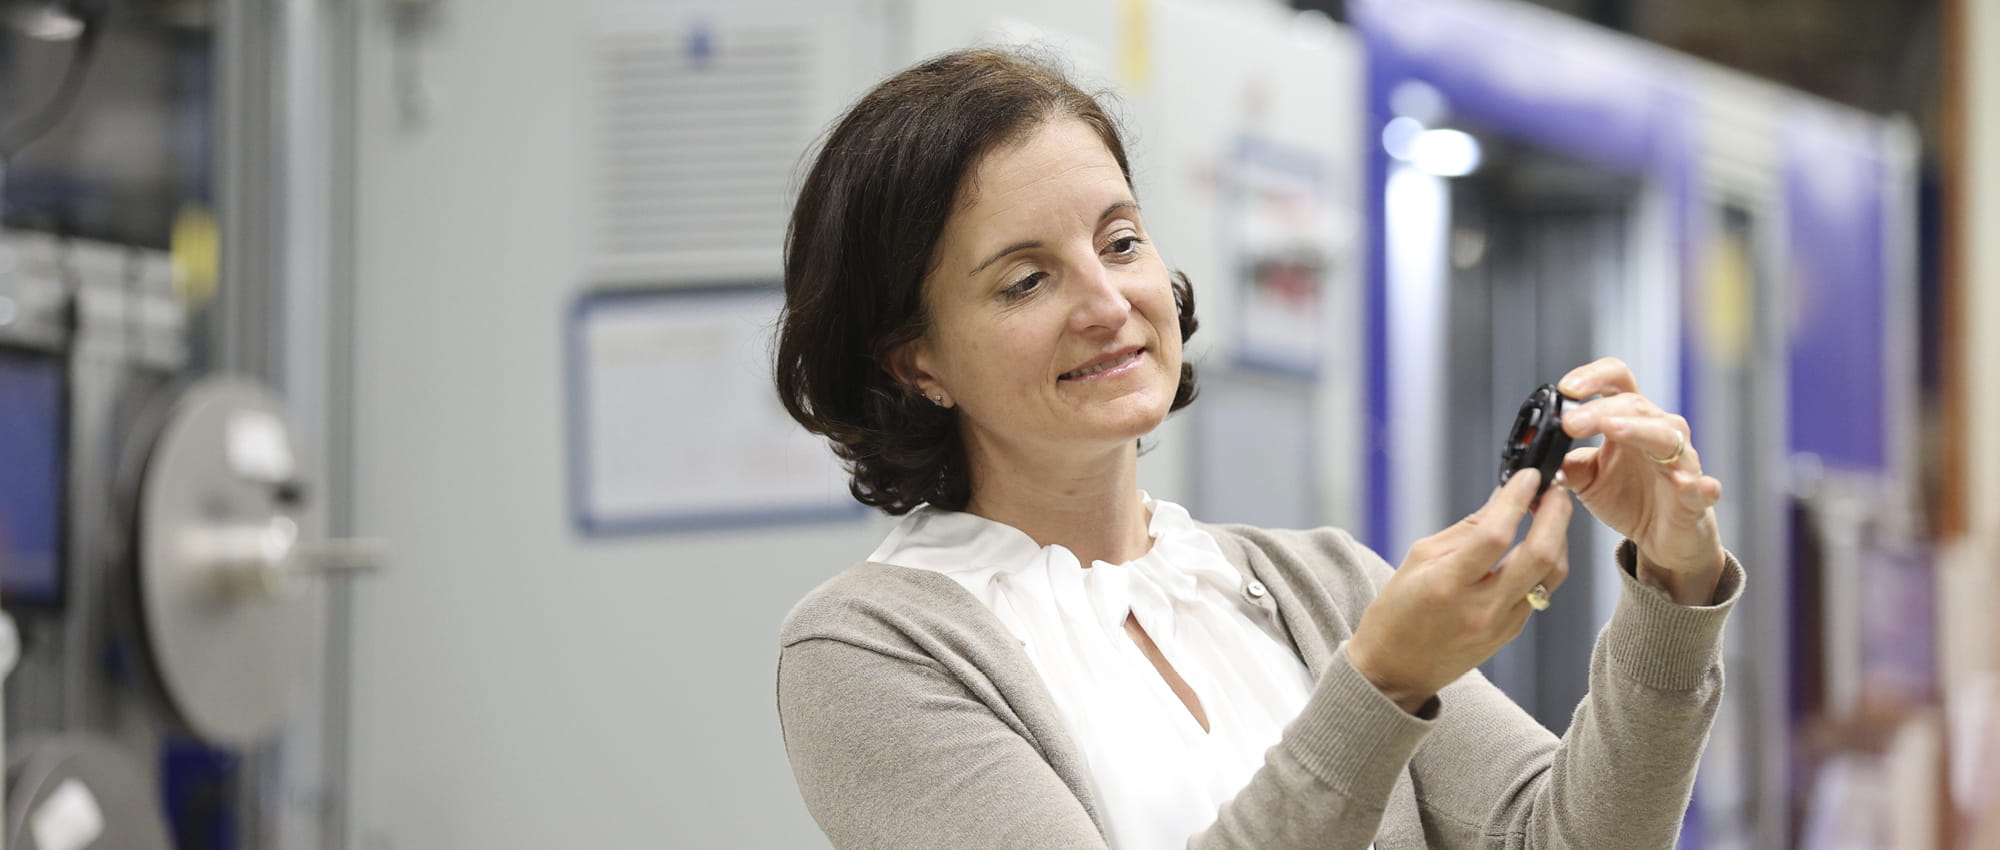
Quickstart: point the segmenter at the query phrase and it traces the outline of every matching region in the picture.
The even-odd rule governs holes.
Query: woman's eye
[[[1003,295],[1011,300],[1021,298],[1033,293],[1041,284],[1047,275],[1041,272],[1035,272],[1019,280],[1004,290]]]
[[[1138,245],[1143,244],[1145,240],[1135,235],[1127,235],[1112,240],[1108,247],[1111,254],[1121,256],[1128,256],[1136,252]]]

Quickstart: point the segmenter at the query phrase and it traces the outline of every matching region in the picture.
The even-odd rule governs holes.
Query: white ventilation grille
[[[626,31],[600,34],[593,50],[594,138],[590,196],[589,273],[602,283],[665,283],[736,278],[777,278],[795,168],[807,143],[812,91],[814,32],[809,26],[689,23],[676,30]]]

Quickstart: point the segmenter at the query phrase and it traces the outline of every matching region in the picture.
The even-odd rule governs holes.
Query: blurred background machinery
[[[320,775],[313,745],[279,745],[313,717],[325,637],[327,571],[380,563],[377,548],[325,544],[329,501],[315,404],[297,390],[324,372],[310,341],[295,339],[285,320],[315,306],[286,299],[324,283],[297,270],[333,212],[307,184],[327,160],[301,139],[335,99],[299,66],[324,59],[332,28],[308,33],[298,15],[251,3],[9,2],[0,5],[0,333],[0,397],[5,397],[0,514],[0,599],[19,634],[18,662],[6,680],[6,845],[35,848],[272,846],[280,837],[258,814],[274,809],[259,796],[288,773]]]

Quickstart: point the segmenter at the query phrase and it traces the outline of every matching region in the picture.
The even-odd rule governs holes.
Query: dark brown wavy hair
[[[922,503],[962,511],[972,494],[964,447],[953,410],[936,406],[892,376],[886,365],[897,348],[922,337],[929,324],[923,285],[948,216],[961,201],[961,183],[984,154],[1023,138],[1047,120],[1062,117],[1080,119],[1097,133],[1131,185],[1131,171],[1118,127],[1096,99],[1077,88],[1050,59],[1016,50],[970,49],[940,55],[892,76],[861,97],[827,133],[804,181],[790,220],[784,259],[785,304],[777,337],[774,375],[778,393],[791,416],[810,431],[828,437],[851,474],[850,490],[858,501],[900,516]],[[1174,272],[1172,285],[1183,342],[1197,329],[1192,288],[1184,275]],[[1180,410],[1196,397],[1195,370],[1185,360],[1171,410]]]

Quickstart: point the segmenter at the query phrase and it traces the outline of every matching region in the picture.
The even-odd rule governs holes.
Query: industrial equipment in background
[[[310,99],[270,77],[272,68],[300,61],[302,27],[274,27],[297,10],[181,0],[0,0],[0,305],[0,624],[0,671],[4,671],[4,847],[44,850],[268,847],[275,833],[261,789],[286,773],[276,742],[318,714],[331,577],[380,564],[380,546],[327,541],[330,487],[318,447],[322,389],[296,379],[317,364],[311,350],[269,348],[299,286],[282,264],[329,211],[268,224],[274,194],[314,202],[295,169],[316,164],[271,125],[318,113],[282,107]],[[260,165],[283,177],[258,179]]]

